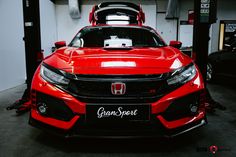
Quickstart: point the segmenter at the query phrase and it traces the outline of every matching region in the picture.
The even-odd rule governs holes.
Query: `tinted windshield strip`
[[[102,26],[98,27],[87,27],[80,31],[72,41],[69,46],[78,47],[159,47],[166,46],[166,45],[159,36],[155,32],[155,31],[149,28],[143,27],[124,27],[118,26],[120,27],[108,26]]]

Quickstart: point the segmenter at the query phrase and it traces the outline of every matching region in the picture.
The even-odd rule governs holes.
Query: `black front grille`
[[[47,108],[47,112],[45,116],[54,118],[60,120],[67,121],[71,120],[74,116],[74,114],[70,108],[66,105],[64,101],[54,97],[38,92],[36,94],[36,104],[38,104],[42,103],[46,104]]]
[[[111,76],[106,75],[102,76],[81,76],[81,75],[76,78],[70,81],[70,84],[67,90],[80,100],[86,102],[123,102],[121,101],[130,102],[153,102],[157,100],[165,94],[168,86],[165,79],[167,77],[164,75],[136,75]],[[124,95],[113,95],[111,91],[111,84],[116,82],[120,82],[125,83],[126,87],[126,91]]]

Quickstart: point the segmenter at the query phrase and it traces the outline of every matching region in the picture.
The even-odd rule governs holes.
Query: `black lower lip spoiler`
[[[171,138],[172,138],[183,134],[195,129],[205,125],[207,124],[207,121],[204,119],[200,121],[200,123],[187,129],[175,134],[169,136],[165,136]]]
[[[203,126],[207,124],[207,120],[205,116],[205,118],[198,121],[193,124],[187,124],[186,126],[171,130],[171,133],[165,132],[145,134],[131,135],[130,134],[124,135],[107,135],[87,134],[74,134],[71,130],[67,131],[56,128],[40,122],[34,119],[30,116],[29,123],[31,125],[35,127],[43,130],[53,135],[55,135],[64,138],[82,138],[105,139],[127,139],[152,138],[164,138],[168,139],[169,138],[173,138],[177,136],[181,135],[198,128]]]

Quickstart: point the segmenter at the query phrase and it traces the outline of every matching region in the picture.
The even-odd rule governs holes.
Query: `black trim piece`
[[[123,81],[127,82],[134,81],[139,82],[156,81],[163,81],[167,78],[168,74],[164,74],[162,75],[74,75],[77,77],[73,78],[73,79],[77,81],[94,81],[98,82],[109,81]]]
[[[173,100],[173,101],[163,113],[161,113],[162,117],[168,121],[172,121],[180,119],[186,117],[190,117],[194,116],[194,114],[193,112],[192,114],[190,110],[190,105],[194,105],[198,107],[199,107],[200,103],[200,92],[196,92],[182,97],[175,100]],[[196,114],[198,114],[198,112],[195,113]]]
[[[56,68],[49,65],[43,62],[41,66],[43,66],[52,71],[60,75],[64,76],[65,72]]]
[[[42,116],[44,116],[53,118],[64,121],[70,121],[75,115],[72,110],[68,107],[64,101],[58,98],[39,92],[36,92],[36,105],[41,104],[45,104],[47,108],[47,111],[45,115]]]

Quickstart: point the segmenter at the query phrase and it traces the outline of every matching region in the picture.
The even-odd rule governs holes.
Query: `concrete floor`
[[[213,156],[209,150],[207,151],[201,150],[212,145],[218,146],[221,150],[216,153],[215,157],[236,157],[236,90],[231,87],[223,85],[209,85],[209,88],[213,97],[222,104],[227,107],[227,111],[217,111],[216,113],[208,115],[209,124],[201,128],[190,133],[170,140],[151,139],[135,140],[108,140],[80,139],[66,140],[51,136],[36,129],[28,125],[28,113],[18,116],[16,115],[14,111],[6,111],[5,108],[16,100],[21,96],[25,86],[23,85],[15,88],[0,92],[0,157],[37,157],[41,156],[46,157],[55,157],[72,156],[91,157],[96,156],[107,157],[105,156],[119,157],[123,156],[128,157],[141,157],[145,156],[150,157],[150,156],[157,157],[169,157],[173,156],[184,157],[204,157]]]

